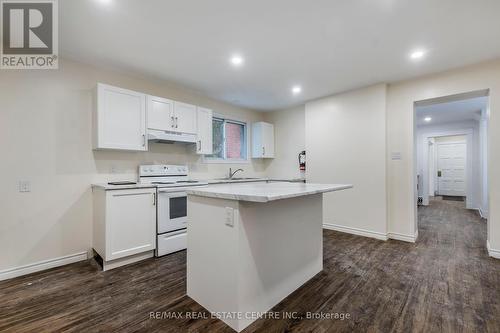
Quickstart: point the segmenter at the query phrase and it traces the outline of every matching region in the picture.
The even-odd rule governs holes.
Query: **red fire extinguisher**
[[[300,171],[305,171],[306,167],[306,151],[303,151],[299,153],[298,157],[299,163],[299,167]]]

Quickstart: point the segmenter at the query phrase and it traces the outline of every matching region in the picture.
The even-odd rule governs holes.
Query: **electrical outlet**
[[[234,209],[230,207],[226,207],[225,215],[226,213],[225,220],[225,224],[228,226],[233,227],[234,225]]]
[[[18,188],[19,192],[31,192],[31,185],[30,181],[19,181],[18,184]]]

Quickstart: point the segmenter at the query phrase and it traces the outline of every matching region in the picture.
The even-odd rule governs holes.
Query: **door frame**
[[[422,182],[423,189],[422,190],[422,205],[429,205],[429,162],[429,142],[431,138],[450,136],[464,135],[466,138],[466,209],[477,209],[472,199],[472,190],[473,192],[472,179],[473,172],[472,167],[472,156],[473,128],[465,128],[463,129],[449,130],[432,132],[424,135],[423,140],[423,152],[422,156],[423,160],[422,163],[423,167]]]
[[[465,196],[467,196],[467,160],[468,162],[467,149],[468,145],[467,144],[467,137],[465,137],[465,139],[461,141],[453,141],[436,143],[436,150],[434,158],[439,158],[439,146],[441,145],[460,144],[464,144],[466,145],[465,168]],[[429,172],[429,179],[433,177],[435,177],[435,184],[437,184],[438,190],[439,192],[439,180],[437,176],[437,171],[436,174],[432,176]],[[436,171],[439,170],[439,160],[435,161],[436,167]]]

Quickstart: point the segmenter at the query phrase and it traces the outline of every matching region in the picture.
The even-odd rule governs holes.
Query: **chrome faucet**
[[[238,169],[233,172],[232,173],[232,169],[230,167],[229,170],[229,177],[227,178],[232,179],[235,174],[240,171],[244,172],[243,171],[245,170],[241,169]]]

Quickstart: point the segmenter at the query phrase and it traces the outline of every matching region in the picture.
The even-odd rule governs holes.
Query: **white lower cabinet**
[[[103,266],[109,266],[110,262],[117,260],[121,260],[125,264],[131,262],[123,259],[150,251],[151,256],[156,246],[156,188],[141,188],[139,189],[109,190],[99,189],[94,189],[94,249],[100,256],[104,262]]]

